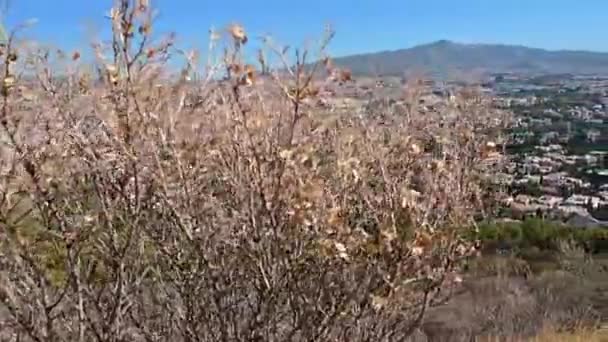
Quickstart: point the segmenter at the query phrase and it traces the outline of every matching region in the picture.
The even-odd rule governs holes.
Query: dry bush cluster
[[[455,292],[450,302],[439,308],[433,308],[429,311],[422,327],[423,336],[413,341],[527,341],[562,340],[575,341],[587,339],[593,341],[605,339],[605,331],[599,328],[605,320],[606,311],[604,293],[606,279],[603,266],[599,261],[589,260],[581,249],[572,244],[564,243],[560,248],[561,252],[558,259],[559,269],[551,269],[545,266],[544,271],[534,272],[526,261],[512,256],[504,256],[495,258],[485,257],[467,273],[468,277]]]
[[[430,311],[422,329],[425,334],[419,341],[475,341],[490,337],[488,341],[526,341],[550,332],[562,332],[569,333],[594,329],[601,318],[593,303],[594,289],[585,281],[565,272],[556,272],[534,277],[528,280],[511,276],[489,277],[467,281],[447,306]]]
[[[415,94],[409,91],[405,102],[383,108],[381,115],[359,116],[317,109],[310,100],[351,77],[347,70],[331,71],[328,79],[320,84],[316,76],[331,64],[297,50],[290,61],[286,51],[266,41],[265,49],[284,63],[271,70],[263,64],[264,76],[256,75],[256,66],[244,64],[243,46],[251,43],[243,27],[236,24],[219,33],[213,32],[211,41],[217,50],[224,46],[221,62],[211,63],[199,74],[197,54],[176,50],[172,36],[158,40],[152,35],[153,13],[147,1],[119,0],[110,13],[112,42],[95,44],[96,63],[92,66],[80,61],[80,53],[58,53],[39,46],[21,45],[15,31],[1,51],[3,83],[0,105],[3,146],[0,195],[1,274],[0,283],[0,338],[9,341],[403,341],[417,329],[427,309],[444,300],[446,290],[457,279],[458,260],[472,253],[472,245],[457,238],[459,231],[487,212],[492,198],[483,184],[488,166],[482,162],[487,144],[506,119],[477,99],[460,98],[439,112],[420,113]],[[187,63],[177,77],[169,72],[167,61],[180,53]],[[332,36],[330,31],[320,48],[321,52]]]

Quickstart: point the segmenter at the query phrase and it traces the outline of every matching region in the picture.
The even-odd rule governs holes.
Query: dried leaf
[[[243,26],[235,23],[235,24],[230,25],[229,29],[228,30],[234,40],[242,44],[246,44],[248,39],[245,30]]]

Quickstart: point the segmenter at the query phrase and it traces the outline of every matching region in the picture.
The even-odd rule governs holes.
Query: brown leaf
[[[231,35],[235,41],[239,42],[242,44],[246,44],[248,39],[245,30],[243,26],[235,23],[235,24],[230,25],[229,29],[228,30]]]

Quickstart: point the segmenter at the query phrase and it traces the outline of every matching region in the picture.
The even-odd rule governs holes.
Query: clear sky
[[[403,48],[440,39],[446,39],[464,42],[519,44],[552,49],[580,49],[608,51],[608,0],[314,0],[300,1],[288,0],[150,0],[160,11],[158,31],[176,31],[185,47],[205,48],[208,29],[212,26],[219,27],[233,21],[242,22],[251,35],[270,33],[281,42],[297,45],[310,38],[319,37],[325,23],[331,23],[337,32],[330,51],[334,56],[354,53]],[[89,42],[87,32],[94,32],[106,24],[103,16],[111,6],[113,0],[12,0],[5,22],[9,28],[19,22],[31,18],[39,19],[36,27],[29,30],[27,36],[60,45],[69,49]]]

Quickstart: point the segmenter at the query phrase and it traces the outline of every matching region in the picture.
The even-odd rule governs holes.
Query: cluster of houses
[[[604,223],[594,218],[592,212],[602,208],[608,209],[608,177],[603,177],[607,180],[604,185],[600,182],[595,184],[578,176],[572,174],[567,170],[578,170],[584,168],[592,170],[594,166],[598,168],[596,173],[599,177],[608,176],[601,167],[608,165],[608,152],[602,151],[593,151],[580,155],[568,155],[562,146],[557,144],[543,146],[535,146],[536,152],[514,158],[506,164],[504,172],[498,175],[496,179],[502,184],[519,189],[534,189],[534,191],[523,191],[519,194],[505,199],[505,204],[513,218],[519,219],[530,216],[539,216],[567,221],[574,217],[578,220],[577,224],[588,226],[600,225]]]
[[[565,222],[575,226],[585,227],[608,226],[607,215],[595,215],[601,211],[608,212],[608,151],[603,147],[608,140],[604,127],[608,122],[608,106],[598,104],[588,107],[574,106],[570,108],[546,108],[540,115],[528,116],[525,110],[519,113],[516,122],[519,132],[511,137],[511,144],[528,147],[509,156],[511,161],[506,166],[503,174],[497,177],[501,183],[519,190],[512,192],[516,195],[505,198],[505,204],[511,219],[521,219],[531,216],[540,216]],[[573,128],[577,124],[579,141],[595,150],[584,149],[576,152],[569,147],[575,133]],[[567,123],[565,129],[551,130],[555,121]],[[537,99],[532,100],[528,98],[527,104],[538,103]],[[590,182],[591,177],[584,177],[583,173],[594,176],[594,180]]]
[[[568,197],[564,197],[551,195],[543,195],[538,197],[522,194],[512,197],[505,198],[505,204],[509,209],[511,218],[516,219],[524,219],[527,217],[541,217],[566,222],[574,226],[585,228],[590,228],[600,226],[608,227],[608,222],[597,219],[592,215],[592,211],[599,209],[601,207],[608,207],[608,187],[593,195],[574,194]]]

